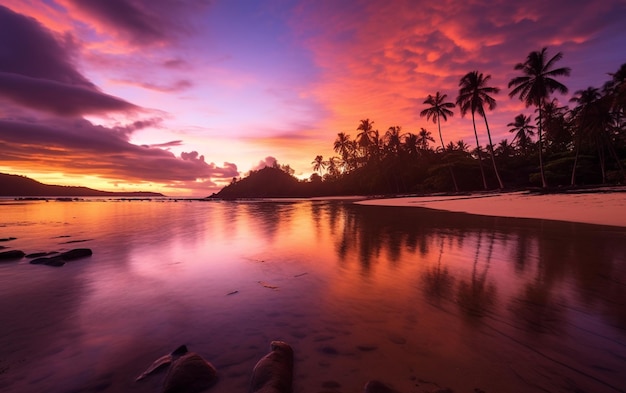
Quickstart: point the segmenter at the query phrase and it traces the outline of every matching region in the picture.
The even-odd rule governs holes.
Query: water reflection
[[[5,311],[0,327],[1,361],[13,362],[0,388],[57,392],[95,385],[103,391],[155,391],[159,383],[135,386],[131,380],[151,361],[185,342],[211,360],[226,376],[213,391],[244,391],[252,367],[271,339],[285,339],[296,349],[298,366],[295,390],[303,393],[323,391],[325,382],[334,381],[346,391],[358,391],[369,378],[388,381],[401,391],[415,391],[415,381],[430,380],[459,392],[478,388],[488,391],[618,391],[626,389],[618,371],[626,368],[626,233],[621,229],[579,224],[473,216],[414,208],[364,206],[334,201],[218,202],[211,203],[101,202],[34,204],[1,208],[5,222],[0,237],[18,236],[12,247],[41,252],[61,248],[58,236],[93,240],[83,243],[95,251],[88,263],[69,264],[60,270],[43,270],[23,262],[0,265],[0,304]],[[32,374],[56,363],[43,377]],[[91,372],[68,367],[79,363]],[[45,326],[54,326],[54,335]]]

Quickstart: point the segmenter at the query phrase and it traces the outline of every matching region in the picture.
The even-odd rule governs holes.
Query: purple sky
[[[512,137],[506,126],[518,113],[533,114],[519,100],[508,98],[508,80],[517,75],[513,65],[523,61],[529,52],[548,46],[548,55],[564,52],[559,66],[571,67],[572,75],[560,80],[570,88],[570,94],[556,97],[565,105],[574,91],[591,86],[600,87],[626,60],[626,3],[622,0],[584,1],[408,1],[335,1],[151,0],[5,0],[0,8],[0,172],[26,175],[48,183],[91,186],[98,189],[159,191],[169,195],[210,195],[235,177],[274,160],[291,165],[302,179],[312,173],[311,162],[318,153],[327,158],[333,155],[332,144],[339,131],[355,137],[359,119],[371,118],[381,133],[398,124],[407,132],[417,132],[423,126],[435,134],[437,126],[418,116],[426,96],[439,91],[455,101],[460,77],[473,70],[492,75],[492,84],[501,89],[495,110],[487,114],[495,141]],[[471,121],[457,112],[442,125],[443,139],[474,144]],[[479,128],[482,145],[486,143],[485,129]]]

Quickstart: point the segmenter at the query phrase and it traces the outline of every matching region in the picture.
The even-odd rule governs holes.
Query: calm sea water
[[[164,374],[135,383],[133,379],[157,358],[184,344],[216,365],[221,379],[211,392],[246,392],[254,363],[268,351],[270,341],[278,339],[291,343],[296,355],[294,392],[360,392],[367,380],[378,379],[403,392],[426,392],[449,386],[455,392],[626,392],[626,229],[546,221],[483,217],[413,208],[363,206],[337,201],[257,202],[90,201],[70,202],[6,202],[0,203],[0,238],[16,237],[0,245],[28,253],[90,247],[94,256],[71,262],[60,268],[29,264],[27,259],[0,263],[0,391],[9,392],[157,392]]]

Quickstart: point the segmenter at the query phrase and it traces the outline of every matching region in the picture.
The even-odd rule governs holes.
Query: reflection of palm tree
[[[513,141],[515,141],[523,153],[527,152],[528,148],[532,142],[531,138],[535,135],[533,130],[536,128],[532,125],[530,123],[532,119],[531,116],[525,116],[524,114],[520,114],[515,117],[514,122],[508,123],[507,126],[512,128],[508,131],[515,134]]]
[[[530,53],[524,63],[518,63],[515,67],[516,70],[521,70],[524,76],[515,77],[509,82],[508,87],[514,87],[509,94],[510,97],[519,96],[520,100],[524,102],[527,108],[532,105],[538,108],[538,126],[540,169],[543,188],[547,187],[547,183],[545,178],[542,154],[543,145],[542,136],[542,107],[549,97],[555,90],[565,95],[568,90],[566,86],[554,79],[554,77],[570,75],[570,68],[565,67],[553,69],[554,64],[562,58],[562,53],[560,52],[547,61],[546,47],[540,51],[535,51]]]
[[[491,260],[495,238],[495,234],[492,235],[485,266],[483,272],[479,274],[477,270],[479,256],[482,240],[482,233],[479,231],[478,239],[471,280],[470,284],[463,279],[459,284],[457,295],[458,299],[458,303],[462,311],[471,317],[483,317],[495,302],[496,288],[493,284],[487,282],[487,275]]]
[[[454,108],[455,104],[451,102],[444,102],[447,97],[446,93],[440,96],[440,92],[436,92],[435,96],[429,95],[423,103],[430,105],[431,106],[419,112],[421,117],[427,116],[426,117],[428,121],[432,117],[433,122],[437,124],[442,148],[445,153],[446,148],[442,137],[441,128],[441,119],[447,121],[447,116],[453,116],[453,112],[449,109]],[[458,192],[458,188],[455,176],[451,166],[449,167],[456,193]]]
[[[434,303],[439,304],[441,300],[446,299],[453,286],[454,278],[449,272],[447,267],[442,268],[441,263],[444,246],[443,238],[441,238],[440,252],[437,266],[427,271],[422,278],[424,285],[424,294]]]
[[[499,93],[499,88],[487,86],[487,83],[491,77],[490,75],[485,76],[477,71],[473,71],[462,77],[459,83],[460,88],[456,103],[459,107],[463,117],[469,111],[471,112],[474,131],[476,139],[478,155],[484,188],[487,189],[486,179],[482,165],[482,160],[480,146],[477,133],[475,121],[475,112],[484,118],[489,138],[492,158],[495,172],[499,182],[500,188],[504,188],[495,164],[495,160],[493,156],[493,147],[484,108],[485,103],[491,111],[496,107],[496,101],[489,95]]]

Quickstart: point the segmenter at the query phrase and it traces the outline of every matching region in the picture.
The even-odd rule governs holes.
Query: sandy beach
[[[620,188],[601,192],[594,190],[587,192],[548,194],[537,194],[524,191],[505,193],[492,193],[452,196],[406,197],[364,200],[357,203],[368,205],[391,206],[408,206],[492,216],[554,220],[626,227],[626,189]]]

